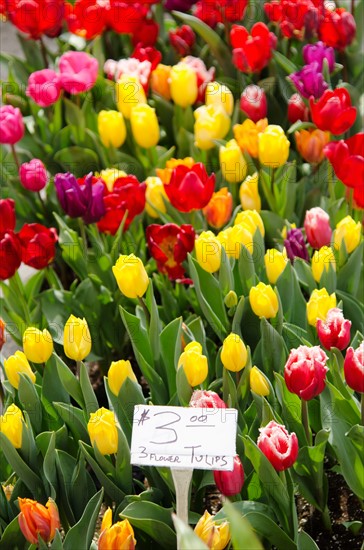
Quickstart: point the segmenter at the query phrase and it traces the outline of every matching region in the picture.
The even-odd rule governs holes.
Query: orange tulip
[[[120,521],[113,525],[112,524],[112,512],[110,508],[108,508],[104,515],[101,527],[101,532],[98,544],[98,550],[108,550],[116,548],[119,550],[134,550],[136,543],[134,536],[134,532],[132,527],[127,519]]]
[[[161,96],[167,100],[171,100],[170,83],[170,78],[171,66],[160,64],[156,68],[151,75],[151,87],[153,92],[157,93]]]
[[[258,135],[264,131],[268,125],[268,122],[266,118],[264,118],[255,123],[251,119],[246,119],[242,124],[238,124],[234,125],[233,129],[234,137],[242,151],[247,151],[251,157],[258,158]]]
[[[169,184],[171,176],[173,169],[180,165],[188,166],[186,167],[191,168],[196,163],[192,157],[187,157],[183,159],[178,159],[172,158],[166,162],[166,167],[163,169],[156,168],[156,172],[158,177],[162,180],[163,184]]]
[[[213,193],[212,197],[207,205],[203,210],[203,212],[210,226],[219,229],[228,222],[231,216],[233,207],[233,201],[231,193],[228,191],[227,187],[223,187],[218,191]]]
[[[296,131],[295,134],[296,143],[298,151],[303,158],[305,160],[310,163],[320,163],[324,157],[323,149],[330,139],[330,133],[317,129],[312,130],[306,130]]]
[[[38,544],[38,534],[46,542],[52,541],[56,533],[56,529],[60,529],[60,522],[58,509],[54,501],[50,497],[45,507],[36,501],[26,498],[18,498],[20,513],[18,517],[19,526],[26,540],[33,544]]]

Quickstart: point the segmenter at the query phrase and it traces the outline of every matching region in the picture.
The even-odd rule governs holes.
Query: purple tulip
[[[165,4],[165,8],[170,11],[174,10],[182,12],[188,12],[197,0],[167,0]]]
[[[287,232],[287,237],[284,242],[288,257],[291,261],[293,263],[295,257],[301,258],[309,262],[309,257],[305,242],[305,240],[301,229],[297,228],[293,228]]]
[[[297,72],[290,75],[290,79],[293,83],[298,91],[303,97],[308,98],[312,96],[317,99],[321,97],[325,90],[328,89],[328,85],[325,81],[321,72],[320,71],[318,62],[314,62],[308,65],[307,65]]]
[[[60,173],[55,175],[54,182],[59,202],[64,210],[71,218],[82,217],[86,223],[92,223],[98,221],[105,213],[105,209],[103,201],[104,185],[100,182],[96,182],[93,186],[92,181],[93,177],[91,173],[86,176],[81,184],[79,183],[74,175],[70,173]]]
[[[88,210],[83,218],[86,224],[94,223],[100,220],[104,216],[105,212],[105,208],[103,198],[105,189],[104,185],[100,180],[92,185],[92,199]]]
[[[306,65],[312,64],[313,62],[317,62],[320,72],[323,68],[323,60],[326,59],[328,63],[329,70],[330,74],[333,70],[335,65],[335,55],[333,47],[326,47],[323,42],[319,41],[314,44],[306,44],[303,48],[303,58]]]

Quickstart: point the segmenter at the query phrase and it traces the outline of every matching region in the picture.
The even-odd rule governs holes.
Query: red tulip
[[[334,90],[326,90],[321,97],[316,102],[312,96],[310,99],[310,105],[312,120],[319,129],[330,132],[336,136],[345,132],[355,123],[357,109],[352,106],[349,92],[344,88],[337,88]]]
[[[215,182],[215,174],[208,175],[205,167],[202,163],[198,163],[189,168],[183,165],[178,166],[173,170],[169,184],[165,184],[165,191],[172,205],[181,212],[189,212],[195,209],[201,209],[207,205],[213,194]]]
[[[19,236],[22,252],[22,261],[27,265],[39,270],[44,268],[52,262],[55,256],[55,244],[58,239],[57,233],[55,228],[49,228],[37,223],[32,223],[30,224],[25,224],[19,232]]]
[[[362,342],[360,346],[354,350],[352,347],[348,348],[345,358],[344,365],[344,371],[345,379],[349,387],[356,391],[360,393],[364,393],[364,342]]]
[[[325,146],[324,151],[325,156],[328,158],[334,169],[336,175],[346,186],[354,188],[364,187],[364,133],[362,132],[353,136],[346,140],[331,142]]]
[[[169,31],[169,39],[172,46],[180,56],[185,56],[189,54],[196,41],[196,36],[192,28],[188,25],[182,25],[181,27]]]
[[[147,7],[145,7],[138,3],[130,3],[126,1],[118,0],[110,0],[109,9],[107,15],[107,22],[109,27],[116,32],[122,34],[120,33],[132,34],[136,32],[141,25],[148,11]]]
[[[330,219],[328,214],[324,210],[319,207],[315,207],[305,212],[304,226],[308,243],[315,249],[319,249],[324,246],[329,246],[331,241],[332,231],[330,225]]]
[[[134,46],[140,43],[144,46],[154,46],[157,40],[159,31],[159,26],[153,19],[144,17],[133,32],[132,41]],[[141,9],[139,6],[139,10]]]
[[[192,395],[189,404],[190,407],[209,408],[226,408],[226,404],[218,395],[218,394],[212,391],[202,390],[195,390]]]
[[[318,32],[319,37],[327,46],[331,46],[337,49],[342,50],[352,42],[356,33],[356,25],[355,20],[351,13],[350,13],[343,8],[337,8],[333,11],[326,9],[324,19],[319,25]]]
[[[240,493],[242,489],[244,482],[244,471],[243,466],[238,455],[234,459],[233,467],[233,471],[214,471],[214,480],[217,487],[220,492],[226,497],[230,497]]]
[[[364,186],[362,186],[354,188],[353,198],[355,205],[357,208],[364,209]]]
[[[280,29],[283,35],[288,38],[303,39],[306,35],[311,35],[317,25],[318,17],[318,10],[314,1],[308,0],[273,0],[272,2],[264,4],[264,10],[271,21],[279,23]]]
[[[292,349],[284,368],[284,376],[287,387],[290,392],[296,394],[302,399],[307,401],[320,394],[325,389],[325,380],[328,369],[326,366],[327,356],[319,346],[310,347],[301,345],[296,349]]]
[[[265,90],[256,85],[252,84],[245,88],[241,96],[240,101],[240,109],[255,123],[267,116],[267,100]]]
[[[12,24],[18,28],[22,32],[29,35],[33,39],[38,39],[44,34],[51,37],[57,36],[61,33],[62,22],[64,14],[64,4],[63,0],[7,0],[7,14]]]
[[[233,25],[230,34],[231,44],[233,48],[233,62],[240,71],[249,73],[254,72],[260,72],[268,63],[276,46],[277,38],[268,28],[264,23],[259,22],[254,24],[250,32],[243,26]]]
[[[19,267],[21,263],[22,259],[21,254],[21,247],[18,236],[12,231],[7,231],[0,235],[0,280],[5,280],[13,276]]]
[[[338,308],[333,308],[328,311],[325,322],[318,318],[316,327],[319,339],[322,346],[329,350],[333,347],[335,347],[341,350],[345,349],[349,345],[350,339],[350,335],[351,321],[344,318],[342,311]]]
[[[211,27],[214,28],[218,23],[233,22],[242,20],[248,3],[247,0],[200,0],[196,5],[194,15]],[[185,11],[184,9],[179,11]]]
[[[298,455],[298,440],[296,435],[293,431],[290,435],[285,427],[272,420],[269,424],[264,427],[259,429],[260,434],[257,441],[257,445],[277,471],[282,471],[292,466],[296,460]]]
[[[14,231],[16,222],[15,211],[15,204],[14,200],[10,199],[0,199],[0,234],[10,231]]]
[[[290,123],[293,124],[299,120],[304,121],[309,121],[309,110],[301,97],[298,93],[294,93],[290,98],[288,102],[288,111],[287,115]]]
[[[195,238],[195,231],[191,225],[183,225],[179,226],[173,223],[169,223],[164,225],[151,224],[146,229],[146,237],[149,250],[151,254],[156,261],[158,270],[162,273],[167,274],[169,278],[173,280],[183,278],[185,274],[185,270],[181,264],[187,258],[187,254],[193,250]]]
[[[135,48],[131,56],[132,57],[139,60],[139,61],[143,61],[148,60],[151,64],[151,71],[155,70],[162,59],[162,53],[153,46],[143,46],[142,43],[138,43]]]
[[[88,40],[90,40],[102,34],[106,28],[107,16],[107,6],[97,0],[78,0],[73,4],[66,2],[65,5],[65,16],[69,31]]]

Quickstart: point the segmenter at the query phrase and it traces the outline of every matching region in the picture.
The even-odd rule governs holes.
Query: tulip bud
[[[126,129],[124,119],[122,113],[117,111],[111,110],[107,111],[103,110],[98,113],[98,131],[102,142],[105,147],[109,147],[112,146],[116,148],[120,147],[124,142],[126,138]]]
[[[329,246],[331,240],[332,232],[330,225],[330,219],[328,214],[324,210],[319,207],[314,207],[307,211],[305,215],[304,226],[308,243],[315,249],[319,249],[324,246]]]
[[[260,120],[255,124],[251,119],[247,119],[241,124],[235,124],[233,128],[234,136],[240,147],[242,151],[247,151],[250,156],[254,158],[258,158],[258,146],[259,134],[263,132],[268,127],[268,122],[266,118]]]
[[[198,94],[197,76],[195,71],[185,63],[182,62],[172,67],[170,74],[170,90],[171,96],[175,104],[183,108],[187,107],[194,104],[197,98]]]
[[[290,230],[286,231],[286,237],[284,241],[284,245],[287,253],[288,258],[293,262],[296,257],[309,261],[309,257],[308,252],[303,234],[301,229],[294,227],[293,226]]]
[[[220,164],[223,176],[225,180],[231,183],[237,183],[242,181],[246,174],[247,168],[247,164],[239,146],[234,138],[226,143],[226,146],[220,146],[219,154]]]
[[[96,445],[99,451],[102,455],[113,454],[117,452],[118,448],[118,436],[114,412],[102,407],[95,412],[90,414],[90,418],[87,427],[91,443],[92,446]]]
[[[20,513],[18,517],[19,527],[27,541],[38,546],[38,536],[45,542],[51,542],[54,538],[56,533],[56,529],[60,529],[60,520],[57,506],[53,500],[50,497],[45,507],[38,502],[27,498],[18,498]]]
[[[4,415],[0,416],[0,433],[3,433],[9,440],[15,449],[21,448],[22,442],[22,433],[24,424],[24,420],[22,412],[15,404],[10,404],[7,408]]]
[[[290,143],[281,127],[277,125],[268,125],[263,133],[258,134],[258,148],[259,160],[261,164],[275,168],[279,167],[285,164],[287,161],[289,154]]]
[[[307,304],[307,315],[308,323],[315,327],[319,318],[325,322],[327,314],[329,310],[336,307],[336,296],[333,292],[330,296],[325,288],[319,289],[321,290],[316,289],[313,291]]]
[[[197,536],[211,549],[220,550],[224,549],[229,543],[231,536],[228,522],[224,521],[218,524],[214,522],[212,515],[206,510],[196,525],[194,531]]]
[[[259,429],[260,434],[257,441],[257,445],[272,465],[277,471],[282,471],[292,466],[298,457],[298,440],[296,435],[293,431],[290,435],[285,427],[272,420],[264,427]]]
[[[354,350],[352,347],[348,348],[345,358],[344,365],[344,373],[346,382],[351,389],[360,393],[364,393],[364,342],[362,342],[360,346]]]
[[[292,349],[284,368],[284,376],[287,387],[290,392],[295,394],[305,401],[311,400],[318,395],[324,390],[325,386],[326,373],[328,369],[326,365],[328,358],[322,349],[318,346],[310,347],[302,345],[296,349]]]
[[[194,127],[195,141],[195,145],[202,150],[207,150],[215,147],[215,140],[223,139],[229,131],[231,121],[229,117],[221,106],[212,104],[208,106],[204,105],[198,108],[194,111],[195,123]]]
[[[238,298],[236,292],[232,290],[230,290],[226,296],[225,295],[224,302],[225,306],[230,309],[231,308],[236,307],[236,306],[238,302]]]
[[[318,319],[316,328],[320,342],[325,348],[329,350],[333,347],[343,350],[349,345],[350,339],[350,335],[351,321],[344,318],[341,310],[337,308],[334,308],[328,311],[325,321]]]
[[[24,135],[24,125],[23,118],[21,112],[19,108],[15,108],[10,105],[4,105],[0,107],[0,143],[3,144],[13,145],[22,139]]]
[[[233,372],[237,372],[241,370],[246,366],[248,355],[246,347],[243,341],[240,336],[234,333],[230,333],[224,340],[221,352],[221,360],[224,367],[228,370]]]
[[[249,296],[250,305],[254,313],[260,318],[265,317],[266,319],[275,317],[277,315],[279,307],[278,299],[272,287],[261,282],[258,285],[254,286],[250,289]]]
[[[361,239],[361,223],[358,221],[356,224],[351,216],[345,216],[336,226],[334,234],[334,245],[337,250],[340,250],[342,241],[344,242],[347,253],[351,253],[359,244]]]
[[[229,116],[231,116],[234,108],[234,98],[232,93],[229,88],[225,85],[215,81],[207,83],[205,94],[205,105],[218,105],[222,107]]]
[[[15,389],[19,389],[20,378],[20,374],[26,374],[34,385],[36,378],[30,366],[25,354],[21,351],[17,351],[12,355],[9,358],[4,360],[4,367],[6,375],[10,383]]]
[[[335,257],[333,251],[330,247],[324,246],[318,250],[316,250],[312,256],[311,265],[313,276],[316,282],[319,283],[321,279],[324,270],[327,274],[329,272],[330,268],[336,271],[336,264]]]
[[[183,25],[180,27],[169,31],[169,38],[171,46],[173,47],[180,56],[186,56],[190,54],[191,49],[194,45],[196,40],[196,36],[192,28],[188,25]]]
[[[46,328],[42,331],[34,327],[28,327],[23,334],[23,346],[24,352],[28,360],[35,363],[45,363],[50,357],[53,351],[53,343],[52,336]]]
[[[189,404],[190,407],[203,408],[226,408],[226,404],[218,395],[218,394],[212,391],[199,390],[195,390],[192,395]]]
[[[215,192],[214,192],[208,204],[203,210],[206,219],[211,226],[218,229],[227,223],[230,219],[233,207],[233,199],[231,194],[228,190],[226,186]]]
[[[116,84],[116,103],[118,109],[126,119],[130,118],[132,109],[140,104],[146,104],[147,102],[143,87],[137,77],[124,74],[120,78]]]
[[[261,200],[258,189],[258,181],[259,177],[257,171],[253,175],[247,176],[243,183],[241,184],[239,192],[239,196],[240,200],[243,210],[254,210],[260,213],[261,207]]]
[[[249,230],[253,236],[258,228],[258,230],[263,238],[265,234],[265,230],[263,221],[259,213],[255,210],[246,210],[242,212],[239,212],[234,221],[234,225],[245,225]]]
[[[195,341],[192,341],[185,347],[183,352],[180,356],[178,363],[178,368],[182,367],[186,376],[189,385],[193,387],[203,383],[207,377],[208,373],[208,366],[207,357],[202,354],[202,345]]]
[[[132,108],[130,117],[131,127],[134,139],[139,146],[148,149],[158,144],[160,133],[158,120],[154,109],[146,104],[142,104]]]
[[[123,294],[129,298],[135,298],[142,297],[145,293],[149,284],[149,279],[142,260],[133,254],[128,255],[121,255],[112,269],[120,290]]]
[[[135,550],[136,541],[134,537],[134,532],[132,527],[127,519],[120,521],[113,525],[112,524],[112,512],[109,507],[104,516],[101,527],[101,531],[98,543],[98,550],[109,550],[113,548],[116,548],[124,550]]]
[[[244,482],[244,471],[243,466],[240,460],[239,456],[234,456],[233,469],[232,471],[214,471],[214,480],[217,487],[224,497],[230,497],[240,493],[242,489]]]
[[[206,231],[201,233],[195,241],[195,247],[196,257],[199,264],[204,270],[210,273],[214,273],[220,269],[221,261],[221,244],[217,237],[210,231]]]
[[[170,79],[171,67],[163,64],[159,64],[156,68],[151,74],[151,87],[153,92],[158,94],[168,101],[171,99],[170,84]]]
[[[115,396],[118,396],[121,387],[124,383],[127,378],[137,383],[137,379],[132,369],[131,364],[129,360],[119,360],[111,363],[108,373],[108,382],[110,389]]]
[[[29,163],[24,163],[20,166],[19,173],[20,180],[23,187],[28,190],[36,192],[39,191],[45,187],[48,178],[46,169],[43,163],[38,159],[32,159]]]
[[[303,129],[295,132],[295,138],[298,152],[299,152],[303,159],[310,163],[318,164],[324,159],[324,148],[328,143],[330,139],[330,133],[318,129],[308,130]]]
[[[85,319],[78,318],[71,314],[64,327],[64,351],[67,357],[76,361],[81,361],[87,357],[91,351],[92,341],[88,325]]]
[[[145,180],[146,186],[146,204],[145,208],[148,214],[149,215],[154,218],[159,218],[158,210],[159,211],[166,214],[166,206],[164,201],[169,202],[168,196],[165,191],[164,185],[162,181],[159,177],[155,177],[151,176]]]
[[[270,392],[269,384],[266,378],[262,372],[255,366],[253,366],[250,372],[250,389],[258,395],[263,396],[268,396]]]
[[[279,277],[283,272],[285,268],[288,261],[285,249],[281,252],[276,249],[268,249],[264,257],[265,268],[268,279],[271,284],[276,284]]]
[[[241,223],[228,228],[225,230],[220,232],[217,237],[225,251],[226,255],[231,258],[239,259],[243,246],[248,249],[251,254],[253,253],[253,236],[248,225]]]
[[[251,120],[255,123],[267,116],[267,100],[265,90],[256,85],[252,84],[245,88],[241,96],[240,101],[240,108],[247,116]]]
[[[291,97],[288,102],[288,121],[292,124],[300,120],[300,121],[304,122],[309,120],[309,109],[306,105],[301,97],[298,93],[294,93]]]

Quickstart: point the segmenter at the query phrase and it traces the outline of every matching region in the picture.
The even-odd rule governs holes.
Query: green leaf
[[[53,404],[56,410],[71,432],[76,441],[81,440],[85,441],[89,441],[89,438],[87,430],[84,416],[83,411],[69,404],[55,402]]]
[[[73,471],[72,477],[69,489],[69,498],[76,520],[80,520],[88,502],[96,492],[96,488],[93,480],[90,474],[86,468],[86,462],[83,456],[81,454],[77,461],[77,463]]]
[[[182,316],[172,321],[164,328],[160,334],[160,345],[161,353],[167,377],[169,391],[169,395],[173,395],[176,391],[176,370],[182,346]]]
[[[100,168],[100,163],[98,155],[90,149],[78,146],[70,146],[57,151],[54,155],[54,160],[60,164],[66,171],[70,171],[77,177],[82,177],[85,173],[98,171]]]
[[[305,329],[307,325],[306,314],[306,302],[302,294],[298,281],[297,275],[290,262],[287,262],[285,268],[279,277],[276,283],[283,307],[284,317],[287,322]]]
[[[186,375],[182,366],[179,368],[177,368],[176,377],[177,392],[179,401],[182,406],[188,406],[193,392],[193,388],[189,384]]]
[[[290,431],[294,431],[298,438],[300,446],[303,446],[308,444],[302,423],[301,416],[301,400],[296,394],[289,392],[282,375],[275,372],[275,387],[278,400],[282,408],[282,417],[284,420]]]
[[[291,61],[289,59],[279,52],[275,50],[273,54],[274,59],[281,68],[288,74],[290,74],[298,71],[298,67]]]
[[[153,284],[150,279],[146,295],[146,304],[148,308],[150,314],[149,333],[149,339],[155,362],[158,365],[160,354],[160,349],[159,340],[161,328],[161,325],[159,317],[158,310],[153,290]]]
[[[172,514],[173,522],[176,530],[179,543],[178,548],[181,550],[208,550],[209,547],[195,534],[191,527],[179,518],[176,514]]]
[[[45,477],[48,482],[50,489],[49,496],[54,500],[56,500],[57,475],[56,468],[56,461],[55,446],[56,436],[54,431],[51,435],[48,447],[46,453],[44,457],[43,466],[43,470]]]
[[[85,404],[86,412],[88,416],[92,413],[96,412],[98,410],[99,406],[98,402],[90,381],[88,372],[85,364],[81,361],[80,374],[80,387],[82,392],[83,398]]]
[[[319,550],[319,548],[316,544],[314,540],[305,532],[303,531],[299,531],[297,537],[297,550]]]
[[[42,406],[37,392],[35,386],[29,378],[29,377],[23,374],[20,374],[20,379],[19,383],[18,394],[20,402],[29,415],[30,421],[35,433],[41,432],[42,418]]]
[[[56,361],[57,371],[62,384],[66,390],[83,409],[85,406],[83,394],[80,385],[80,383],[74,375],[69,368],[60,357],[54,353],[52,354]]]
[[[238,272],[240,277],[240,281],[242,286],[242,291],[244,295],[248,295],[251,288],[253,286],[257,283],[257,277],[255,272],[254,261],[252,256],[249,250],[242,244],[238,261]]]
[[[273,372],[282,372],[288,355],[288,351],[283,338],[271,324],[263,317],[260,324],[261,328],[262,351],[262,355],[264,370],[271,380]]]
[[[123,430],[127,438],[129,445],[131,442],[133,423],[134,406],[141,404],[145,404],[145,400],[141,388],[138,384],[127,377],[120,389],[117,398],[111,391],[108,382],[108,380],[105,376],[104,381],[110,409],[114,411]]]
[[[175,547],[176,543],[176,538],[175,533],[172,528],[173,526],[170,509],[166,509],[152,502],[142,501],[132,503],[127,506],[120,515],[121,518],[128,519],[132,526],[143,531],[149,535],[152,539],[158,543],[160,547],[169,550]]]
[[[74,550],[77,548],[82,548],[89,549],[94,535],[96,524],[100,509],[103,497],[103,489],[102,489],[93,496],[87,505],[81,518],[68,532],[63,543],[64,550]]]
[[[229,524],[233,546],[235,548],[248,548],[251,550],[263,550],[263,545],[257,537],[251,525],[247,519],[241,516],[234,506],[226,500],[224,508]]]
[[[29,543],[24,537],[19,526],[18,515],[7,525],[2,535],[0,542],[0,550],[29,550]]]
[[[85,458],[93,470],[97,478],[104,489],[106,494],[113,500],[121,502],[124,498],[125,494],[103,470],[95,459],[92,455],[92,447],[88,446],[84,442],[80,441],[80,448]]]

